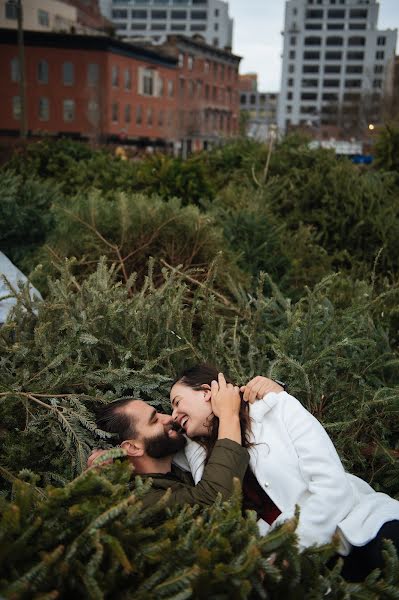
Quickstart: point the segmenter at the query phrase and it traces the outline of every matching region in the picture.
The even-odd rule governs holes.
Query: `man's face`
[[[158,412],[146,402],[139,400],[135,400],[126,407],[127,414],[133,418],[138,436],[144,443],[144,449],[147,455],[154,459],[162,458],[173,455],[184,447],[186,443],[186,439],[182,433],[177,431],[173,428],[174,422],[171,416]]]

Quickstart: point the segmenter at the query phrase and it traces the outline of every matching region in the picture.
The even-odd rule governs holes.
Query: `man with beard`
[[[218,494],[225,500],[229,498],[233,491],[233,480],[236,476],[242,483],[249,461],[248,451],[241,446],[241,433],[239,417],[240,399],[239,388],[226,383],[223,375],[219,373],[219,382],[212,382],[212,413],[219,418],[219,433],[218,438],[200,481],[195,485],[190,473],[184,471],[171,462],[176,452],[184,448],[186,441],[182,431],[176,430],[172,417],[158,412],[144,401],[133,399],[118,400],[107,405],[97,413],[97,426],[103,430],[118,435],[120,446],[126,451],[127,457],[137,473],[144,477],[150,476],[153,481],[151,491],[142,499],[145,506],[151,505],[163,496],[167,489],[171,489],[168,505],[187,503],[193,505],[207,506],[213,504]],[[92,466],[93,461],[104,451],[96,451],[89,457],[88,466]]]

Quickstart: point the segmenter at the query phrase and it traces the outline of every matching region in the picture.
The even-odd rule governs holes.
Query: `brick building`
[[[238,68],[240,57],[193,39],[180,36],[169,38],[164,46],[138,46],[101,35],[71,35],[59,33],[26,31],[24,34],[28,137],[36,138],[43,135],[66,136],[95,141],[109,142],[116,141],[139,147],[168,148],[185,156],[190,152],[210,147],[237,133],[239,105],[238,84]],[[15,138],[19,136],[21,116],[17,31],[3,28],[0,32],[0,65],[3,75],[3,91],[0,101],[0,137]]]
[[[103,36],[69,35],[45,32],[24,32],[25,54],[25,70],[27,105],[27,124],[29,137],[37,137],[45,134],[103,141],[122,140],[138,146],[164,147],[175,142],[177,61],[173,57],[162,55],[152,49],[142,48]],[[19,135],[21,112],[19,85],[19,64],[16,31],[2,29],[0,33],[0,61],[3,83],[0,104],[0,137],[12,138]]]
[[[208,148],[221,142],[222,139],[236,135],[238,131],[239,103],[238,82],[238,70],[241,57],[234,55],[230,51],[217,48],[206,44],[201,36],[191,38],[183,36],[169,36],[166,43],[158,47],[170,56],[174,57],[178,61],[177,102],[177,116],[176,131],[183,157],[189,152]]]
[[[262,141],[266,140],[270,132],[275,127],[277,120],[277,112],[278,94],[274,92],[262,92],[258,90],[257,73],[247,73],[239,76],[240,108],[247,136]]]

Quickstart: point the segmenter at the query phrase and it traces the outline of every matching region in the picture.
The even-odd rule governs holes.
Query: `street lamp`
[[[368,126],[368,129],[371,131],[373,131],[375,128],[374,124],[370,123]]]
[[[23,15],[22,0],[8,0],[7,5],[14,8],[16,12],[17,20],[18,42],[19,68],[19,80],[20,102],[21,113],[20,126],[20,132],[21,138],[27,138],[27,113],[26,90],[25,67],[24,42],[23,37]]]

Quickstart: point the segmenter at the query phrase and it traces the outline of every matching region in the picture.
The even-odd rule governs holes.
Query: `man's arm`
[[[241,432],[239,418],[239,413],[241,401],[238,388],[226,383],[223,373],[218,375],[218,382],[213,381],[211,387],[212,397],[211,395],[212,410],[215,416],[219,418],[219,427],[218,438],[204,471],[202,478],[196,486],[189,485],[184,483],[171,485],[172,491],[169,504],[184,503],[206,506],[213,504],[218,494],[222,495],[223,500],[227,500],[233,492],[233,480],[237,477],[242,483],[249,461],[248,451],[241,446]],[[158,487],[156,478],[153,484],[153,492],[149,492],[149,496],[155,493],[154,487]]]

